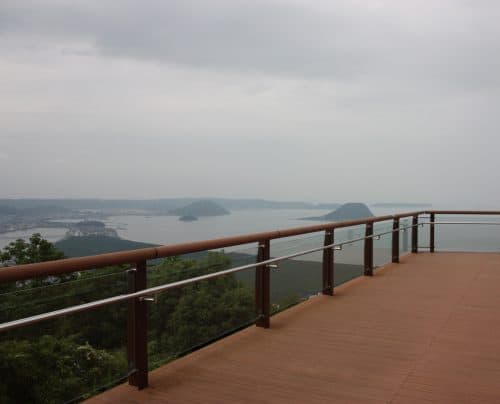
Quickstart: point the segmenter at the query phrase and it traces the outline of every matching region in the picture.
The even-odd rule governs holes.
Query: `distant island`
[[[118,238],[118,235],[115,229],[110,228],[106,227],[104,223],[99,221],[90,220],[86,220],[74,224],[67,233],[67,237],[76,237],[99,236],[104,236],[109,237]]]
[[[195,220],[200,217],[205,217],[227,215],[231,213],[228,210],[216,203],[212,201],[208,200],[199,200],[182,207],[170,210],[167,214],[185,218],[186,221],[191,220]]]
[[[301,218],[301,220],[335,221],[340,221],[360,219],[362,218],[373,217],[374,215],[366,205],[362,203],[346,203],[338,208],[338,209],[327,214],[322,216]]]

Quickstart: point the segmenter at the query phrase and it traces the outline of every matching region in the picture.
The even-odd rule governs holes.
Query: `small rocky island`
[[[338,208],[338,209],[327,214],[322,216],[316,217],[310,217],[302,218],[302,220],[308,220],[329,221],[327,222],[336,221],[334,222],[340,221],[360,219],[374,216],[370,210],[365,204],[361,203],[346,203]]]
[[[231,213],[226,209],[220,205],[212,201],[208,200],[199,200],[182,207],[170,210],[168,213],[170,215],[179,216],[179,220],[184,221],[192,221],[196,220],[200,217],[206,217],[226,215]]]

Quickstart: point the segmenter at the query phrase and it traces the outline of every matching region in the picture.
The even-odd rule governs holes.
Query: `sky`
[[[499,207],[500,88],[500,2],[495,0],[389,1],[223,0],[141,1],[121,0],[0,0],[0,198],[94,198],[244,197],[319,202],[427,202],[446,207]]]

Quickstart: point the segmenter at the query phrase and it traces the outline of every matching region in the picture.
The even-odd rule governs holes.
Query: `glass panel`
[[[95,394],[103,388],[112,386],[124,381],[128,373],[126,332],[127,304],[123,302],[85,312],[45,321],[15,330],[0,333],[0,391],[2,403],[58,403],[81,400]]]
[[[285,310],[287,308],[321,292],[322,288],[322,264],[323,250],[315,252],[278,262],[278,268],[271,270],[270,278],[271,288],[271,312],[274,313]],[[276,257],[283,256],[319,247],[324,246],[324,232],[292,239],[282,239],[271,242],[271,257]]]
[[[418,237],[418,250],[421,252],[426,252],[430,251],[430,228],[429,224],[430,218],[428,215],[419,216]]]
[[[373,247],[374,251],[374,255],[373,260],[375,268],[383,265],[388,263],[392,261],[392,233],[393,221],[380,222],[374,223],[374,227],[373,231],[374,235],[380,234],[379,238],[374,236]],[[387,234],[382,234],[380,233],[386,233],[391,232]]]
[[[500,225],[456,224],[435,224],[435,245],[436,251],[460,251],[483,252],[496,252],[500,251]],[[445,215],[436,215],[435,222],[500,222],[499,216],[475,216],[459,215],[455,216]]]
[[[111,267],[102,269],[79,272],[63,277],[51,277],[43,279],[35,279],[3,285],[3,292],[0,296],[0,323],[61,309],[125,293],[127,292],[127,277],[124,267]]]
[[[411,230],[412,220],[409,218],[405,218],[400,220],[400,228],[401,230],[399,235],[400,247],[400,255],[403,255],[411,251]]]
[[[254,298],[255,268],[251,269],[159,293],[149,307],[149,328],[148,339],[149,367],[153,368],[253,323],[256,319]],[[224,270],[256,261],[256,247],[240,250],[203,252],[194,257],[192,255],[166,259],[148,268],[150,286],[170,283],[179,280]]]
[[[348,281],[364,274],[364,240],[356,241],[356,242],[343,245],[341,250],[334,250],[334,285],[337,286]],[[360,238],[365,236],[365,226],[357,226],[344,229],[335,229],[335,241],[336,243]]]

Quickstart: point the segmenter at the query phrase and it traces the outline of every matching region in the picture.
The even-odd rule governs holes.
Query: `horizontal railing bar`
[[[76,313],[131,299],[138,298],[163,292],[167,290],[185,286],[202,281],[220,277],[245,270],[254,268],[258,266],[268,265],[288,259],[328,249],[332,249],[357,242],[414,227],[412,225],[385,232],[357,238],[314,248],[259,262],[249,264],[225,270],[162,285],[157,286],[132,293],[119,295],[108,298],[95,301],[54,311],[7,322],[0,325],[0,332],[4,332],[9,330],[26,326],[50,319],[61,317],[65,315]]]
[[[0,269],[0,283],[20,281],[38,277],[55,276],[73,272],[115,265],[130,264],[135,262],[167,257],[252,243],[268,239],[270,240],[323,231],[391,220],[398,218],[408,217],[425,213],[421,211],[374,217],[348,221],[326,223],[315,225],[265,232],[186,243],[162,246],[89,256],[13,266]]]
[[[481,221],[477,222],[447,222],[439,222],[433,221],[435,222],[422,222],[419,224],[424,224],[429,225],[427,224],[442,225],[450,225],[454,224],[461,225],[500,225],[500,222],[485,222]]]
[[[500,211],[489,211],[467,210],[428,210],[420,213],[423,214],[440,214],[447,215],[451,214],[464,215],[500,215]]]

